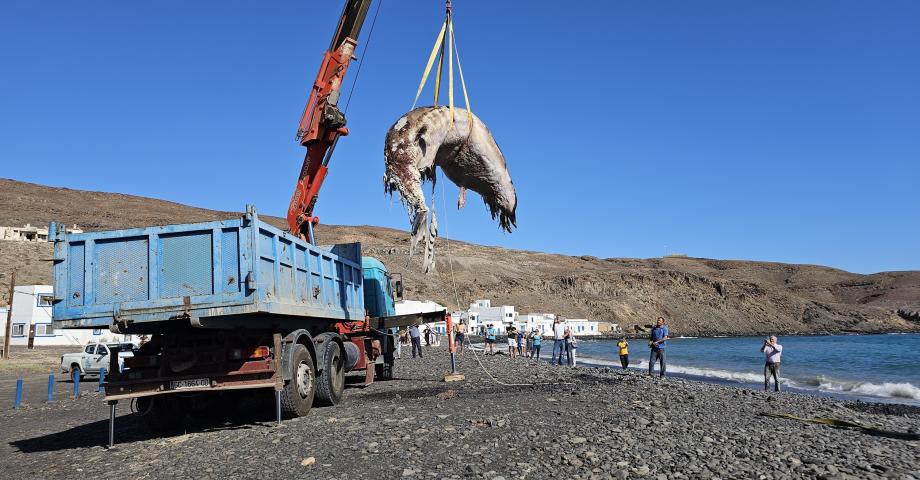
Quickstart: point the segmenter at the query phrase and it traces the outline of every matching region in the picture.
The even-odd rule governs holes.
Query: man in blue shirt
[[[653,375],[655,362],[660,362],[660,376],[664,378],[666,369],[665,353],[669,332],[663,317],[658,317],[656,326],[652,330],[649,343],[651,351],[649,366],[649,376]]]
[[[409,333],[411,341],[412,351],[412,357],[416,359],[416,351],[418,354],[419,358],[422,358],[422,354],[421,337],[419,330],[418,325],[413,325],[409,327]]]

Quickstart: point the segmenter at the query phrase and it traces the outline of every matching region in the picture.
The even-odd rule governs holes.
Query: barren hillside
[[[518,312],[557,312],[569,317],[586,317],[616,322],[627,327],[649,324],[658,314],[667,317],[676,335],[769,333],[852,332],[920,331],[920,321],[914,312],[920,310],[920,271],[892,272],[861,275],[819,266],[677,257],[641,259],[579,257],[487,247],[460,242],[450,242],[451,264],[447,262],[448,247],[439,240],[439,273],[423,276],[418,257],[406,268],[408,233],[379,227],[321,225],[317,232],[320,243],[362,241],[365,253],[380,258],[391,270],[403,273],[408,298],[434,300],[453,308],[479,298],[491,298],[494,303],[516,305]],[[45,224],[53,219],[93,230],[200,221],[231,217],[238,213],[212,211],[160,200],[120,194],[71,190],[0,179],[0,225]],[[16,268],[22,283],[50,283],[50,245],[0,241],[0,273]],[[7,289],[8,275],[0,276],[0,293]],[[282,218],[266,218],[280,227],[285,227]]]

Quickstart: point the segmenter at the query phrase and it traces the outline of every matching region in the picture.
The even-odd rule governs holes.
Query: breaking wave
[[[805,390],[813,390],[857,396],[865,396],[920,401],[920,387],[908,382],[898,383],[887,382],[879,383],[845,381],[821,376],[812,378],[784,378],[780,381],[784,386]],[[731,371],[727,370],[676,365],[667,365],[668,372],[717,379],[722,381],[761,385],[763,381],[763,373]],[[579,357],[579,362],[594,365],[620,368],[620,362],[591,357]],[[631,364],[630,368],[647,369],[647,362],[639,361]]]

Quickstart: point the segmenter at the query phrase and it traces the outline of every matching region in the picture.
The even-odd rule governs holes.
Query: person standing
[[[422,359],[422,355],[421,334],[418,325],[412,325],[409,329],[409,335],[411,340],[412,348],[412,357],[415,358],[416,356],[416,350],[418,353],[418,357]]]
[[[466,327],[467,327],[463,319],[461,319],[455,328],[455,348],[457,349],[459,354],[463,354],[464,343],[465,339]]]
[[[623,370],[626,370],[629,364],[629,356],[628,349],[629,343],[624,335],[617,344],[619,351],[619,356]]]
[[[531,351],[531,358],[535,358],[539,361],[542,341],[542,334],[540,330],[534,330],[532,339],[533,343],[533,347]]]
[[[426,326],[426,328],[424,331],[425,338],[425,342],[426,346],[430,346],[431,344],[432,331],[431,331],[430,327]]]
[[[773,377],[776,392],[780,392],[780,383],[779,379],[781,355],[783,349],[782,345],[777,343],[777,337],[774,335],[765,340],[761,350],[765,355],[764,380],[764,387],[765,391],[769,391],[770,376]]]
[[[515,358],[516,354],[517,346],[517,339],[516,330],[513,326],[509,326],[507,332],[507,339],[509,358]]]
[[[532,330],[526,334],[525,339],[525,354],[528,358],[532,358],[533,346],[533,339],[534,331]]]
[[[567,340],[567,345],[568,365],[572,367],[577,366],[576,357],[577,344],[577,340],[574,331],[570,331]]]
[[[664,377],[666,372],[665,348],[667,347],[667,343],[669,332],[668,328],[663,317],[658,317],[656,326],[652,330],[649,345],[651,350],[649,368],[649,376],[653,375],[655,362],[660,362],[660,377]]]
[[[485,332],[486,336],[486,343],[488,351],[487,354],[494,355],[494,347],[496,340],[496,330],[492,324],[488,324]]]
[[[518,356],[524,356],[526,349],[526,332],[524,328],[522,328],[517,330],[517,350]]]
[[[553,328],[554,338],[551,364],[562,365],[562,355],[565,348],[565,333],[566,329],[562,323],[559,315],[556,315],[554,321]],[[557,351],[558,353],[558,361],[557,358]]]

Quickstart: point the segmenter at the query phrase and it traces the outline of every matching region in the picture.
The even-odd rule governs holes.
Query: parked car
[[[86,346],[81,352],[65,354],[61,356],[61,371],[66,373],[72,376],[77,371],[81,379],[88,374],[98,374],[101,368],[110,369],[110,359],[109,355],[114,354],[118,355],[118,364],[120,370],[124,368],[124,359],[133,357],[136,346],[131,343],[111,343],[107,344],[99,343],[93,343]]]

